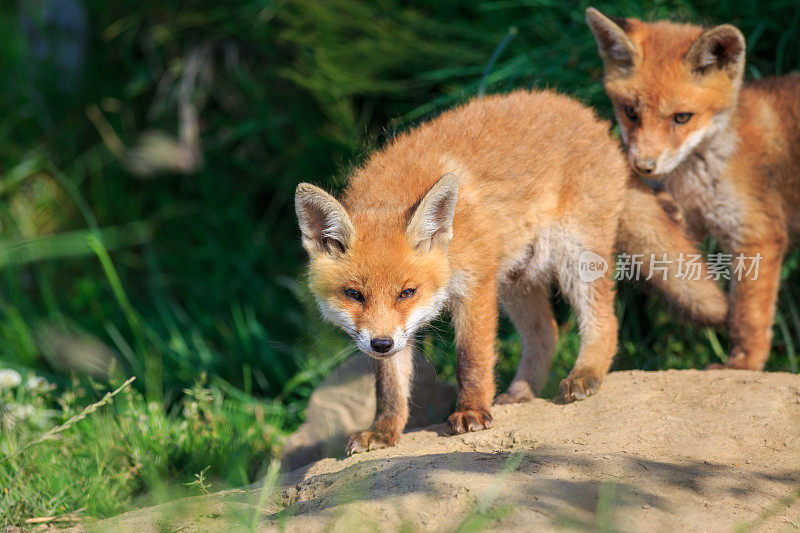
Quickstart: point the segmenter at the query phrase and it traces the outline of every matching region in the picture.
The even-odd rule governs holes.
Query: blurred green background
[[[0,486],[17,486],[17,493],[0,495],[0,508],[10,524],[37,513],[70,512],[82,507],[95,516],[117,512],[175,482],[189,482],[207,466],[217,489],[253,481],[277,448],[278,437],[298,425],[309,392],[353,350],[344,335],[321,323],[303,281],[304,261],[293,210],[293,187],[302,180],[340,190],[349,169],[392,134],[480,93],[547,86],[571,94],[610,118],[610,106],[600,84],[602,66],[582,14],[588,3],[545,0],[441,1],[189,1],[21,0],[0,5],[0,368],[43,377],[58,387],[36,400],[52,422],[62,421],[132,374],[138,378],[124,398],[68,431],[60,442],[48,442],[0,463]],[[740,26],[748,41],[748,77],[757,78],[800,68],[800,4],[795,0],[725,0],[692,3],[683,1],[599,2],[592,4],[611,15],[684,20],[709,25],[726,22]],[[721,333],[693,328],[668,312],[659,298],[622,285],[618,310],[623,319],[616,369],[697,368],[724,358],[727,340]],[[800,320],[795,302],[800,292],[796,252],[787,260],[769,369],[797,372]],[[574,363],[578,340],[570,310],[560,301],[557,313],[564,328],[548,392]],[[452,379],[455,359],[449,335],[436,326],[424,335],[427,353],[443,379]],[[507,384],[519,355],[519,339],[506,322],[501,326],[499,380]],[[3,426],[0,456],[14,452],[44,429],[17,423]]]

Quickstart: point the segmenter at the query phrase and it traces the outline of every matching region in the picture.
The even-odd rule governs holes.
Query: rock
[[[376,405],[374,380],[371,367],[371,360],[366,356],[357,353],[337,368],[312,394],[306,412],[306,421],[289,437],[284,445],[281,463],[284,471],[293,470],[325,457],[343,456],[346,439],[354,432],[368,427],[374,418]],[[444,420],[451,412],[455,402],[455,386],[437,381],[434,367],[421,354],[415,354],[415,375],[411,397],[409,429],[427,426]]]

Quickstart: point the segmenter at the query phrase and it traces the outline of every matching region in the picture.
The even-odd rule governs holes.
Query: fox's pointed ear
[[[627,19],[607,17],[595,8],[588,7],[585,14],[586,20],[595,38],[600,56],[603,60],[607,75],[616,71],[623,75],[627,75],[633,66],[636,53],[635,47],[625,31],[628,24]]]
[[[684,56],[684,61],[692,71],[698,74],[706,74],[713,70],[718,69],[725,71],[732,79],[740,79],[744,72],[746,46],[745,39],[740,30],[733,25],[725,24],[705,31],[697,38]]]
[[[324,252],[334,255],[344,254],[350,246],[355,236],[355,231],[352,222],[343,205],[332,196],[318,187],[307,183],[301,183],[296,187],[295,202],[295,207],[302,235],[302,245],[311,256]]]
[[[452,239],[453,233],[452,228],[458,194],[458,182],[455,174],[448,173],[438,180],[422,199],[410,219],[406,229],[406,236],[408,240],[415,249],[426,252],[437,245],[446,248]]]

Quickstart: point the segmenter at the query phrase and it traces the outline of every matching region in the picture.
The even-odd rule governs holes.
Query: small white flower
[[[35,416],[37,412],[35,406],[27,404],[22,406],[21,405],[20,414],[20,418],[25,419],[29,419]]]
[[[31,390],[35,390],[39,389],[44,390],[48,388],[49,384],[45,378],[40,376],[31,375],[26,382],[26,387]]]
[[[12,369],[0,369],[0,389],[4,389],[15,387],[19,385],[22,381],[21,375],[16,371]]]
[[[19,404],[12,404],[8,406],[9,413],[18,421],[25,420],[32,417],[36,414],[36,410],[34,406],[26,404],[21,405]]]
[[[52,426],[51,422],[59,413],[53,410],[38,408],[32,406],[35,411],[28,416],[29,423],[41,430],[45,430]]]
[[[184,407],[183,412],[184,417],[189,418],[193,418],[197,416],[198,412],[198,402],[194,401],[189,401],[191,402],[186,402]]]

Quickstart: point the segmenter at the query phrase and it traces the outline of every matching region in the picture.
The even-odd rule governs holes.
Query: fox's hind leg
[[[522,347],[521,359],[515,376],[507,391],[496,398],[495,404],[504,404],[525,402],[540,394],[547,379],[554,353],[558,331],[546,287],[531,282],[524,278],[502,285],[500,293],[500,300],[520,336]]]
[[[617,348],[618,323],[614,307],[614,285],[610,275],[613,268],[609,268],[602,277],[589,281],[580,280],[578,262],[571,257],[556,265],[559,283],[563,292],[567,295],[577,316],[581,340],[578,358],[571,372],[560,384],[561,399],[567,402],[583,399],[595,393],[602,382],[610,367]],[[609,249],[598,254],[611,265],[612,255]],[[580,252],[580,248],[573,251],[576,258]]]
[[[733,269],[731,321],[730,332],[732,345],[731,354],[724,367],[728,368],[752,370],[762,370],[769,356],[776,305],[780,286],[781,268],[788,241],[788,236],[784,229],[779,227],[767,227],[760,236],[751,243],[740,246],[734,251]]]

